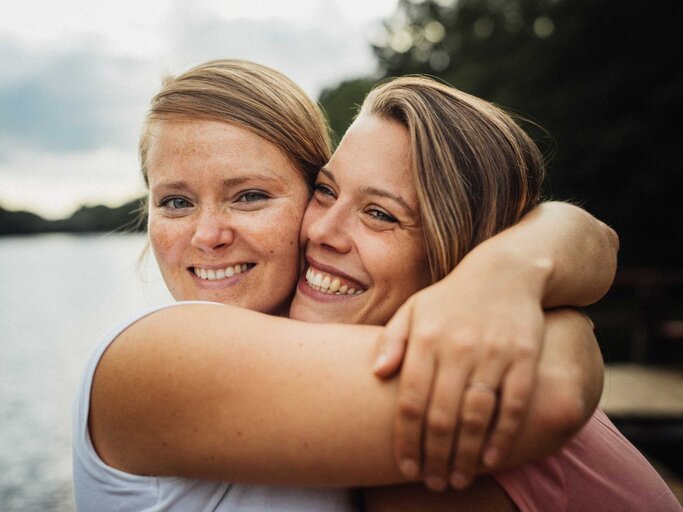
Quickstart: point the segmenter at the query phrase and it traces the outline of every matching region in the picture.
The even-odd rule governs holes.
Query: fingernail
[[[409,478],[414,479],[419,475],[419,469],[417,464],[414,460],[410,459],[403,459],[398,467],[403,475]]]
[[[500,457],[500,451],[496,448],[489,448],[484,452],[483,460],[484,464],[488,467],[492,467],[496,465],[499,461]]]
[[[460,472],[456,471],[451,474],[450,478],[450,482],[453,487],[457,489],[463,489],[468,486],[471,480],[470,477]]]
[[[447,484],[445,479],[440,477],[434,476],[429,476],[425,478],[425,485],[432,490],[437,491],[441,491],[445,489]]]
[[[382,352],[378,355],[372,368],[375,372],[381,369],[386,363],[387,362],[387,358],[386,354]]]

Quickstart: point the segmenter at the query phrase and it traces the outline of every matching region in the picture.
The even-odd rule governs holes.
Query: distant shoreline
[[[53,220],[46,219],[34,213],[26,211],[14,211],[6,210],[0,206],[0,236],[19,235],[28,235],[52,233],[92,233],[117,231],[126,232],[145,232],[146,224],[142,215],[144,205],[143,198],[139,198],[114,208],[103,205],[91,206],[82,206],[68,218]]]

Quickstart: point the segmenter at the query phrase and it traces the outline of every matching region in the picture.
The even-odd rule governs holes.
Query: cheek
[[[149,221],[148,230],[148,235],[151,247],[159,266],[162,270],[167,266],[172,263],[178,252],[178,246],[182,239],[181,234],[172,226],[168,226],[163,219],[158,219]]]
[[[290,268],[298,262],[299,250],[299,234],[304,208],[300,205],[295,203],[273,211],[267,216],[262,219],[261,228],[254,231],[254,237],[260,239],[258,243],[263,249],[264,255],[272,259],[277,264],[285,269]]]
[[[422,244],[415,243],[407,244],[394,244],[391,250],[386,252],[387,256],[382,267],[383,275],[387,293],[395,297],[401,304],[413,294],[429,285],[431,280],[425,251]]]

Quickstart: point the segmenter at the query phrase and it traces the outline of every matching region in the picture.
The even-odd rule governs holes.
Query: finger
[[[401,307],[384,328],[378,340],[377,355],[373,367],[373,372],[380,377],[385,378],[391,375],[399,369],[404,356],[408,337],[410,331],[412,308],[412,301],[408,301]]]
[[[495,410],[498,398],[495,384],[488,384],[478,381],[467,386],[464,392],[460,418],[460,424],[457,440],[455,444],[453,468],[450,479],[451,484],[458,489],[462,489],[468,485],[476,471],[478,464]]]
[[[525,360],[514,364],[503,377],[499,413],[482,458],[484,465],[491,468],[496,466],[505,459],[517,434],[519,433],[528,408],[535,378],[536,365],[534,361]]]
[[[436,370],[436,375],[432,389],[432,395],[428,407],[424,446],[424,472],[426,485],[433,490],[442,490],[447,487],[449,466],[455,437],[455,432],[462,394],[470,371],[469,366],[462,361],[452,361],[451,364],[441,364]]]
[[[434,355],[420,343],[415,343],[411,341],[411,347],[406,356],[401,374],[397,401],[398,407],[394,427],[394,450],[399,468],[406,477],[414,479],[419,475],[421,463],[421,447],[423,424],[434,371]]]

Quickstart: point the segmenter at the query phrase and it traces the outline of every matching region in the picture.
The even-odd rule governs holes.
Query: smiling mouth
[[[253,263],[243,263],[224,267],[226,268],[214,269],[209,269],[201,267],[190,267],[190,270],[199,278],[203,280],[216,281],[226,279],[235,275],[246,272],[256,265]]]
[[[359,295],[367,290],[360,287],[358,285],[347,282],[343,278],[327,273],[319,271],[309,267],[306,272],[305,277],[306,282],[309,287],[320,292],[332,295]]]

